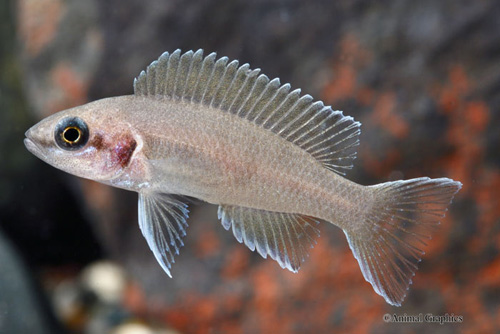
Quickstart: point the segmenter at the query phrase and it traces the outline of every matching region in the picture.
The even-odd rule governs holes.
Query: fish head
[[[59,112],[44,119],[29,129],[25,134],[24,144],[29,151],[42,160],[51,165],[66,172],[85,178],[106,183],[121,176],[127,169],[135,153],[141,149],[142,141],[134,132],[133,128],[128,123],[117,116],[118,110],[104,100],[91,103]]]

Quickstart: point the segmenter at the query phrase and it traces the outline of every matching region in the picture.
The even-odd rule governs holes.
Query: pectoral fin
[[[297,214],[274,212],[235,206],[220,205],[218,212],[218,216],[226,230],[232,227],[233,233],[238,241],[248,246],[253,251],[255,250],[266,259],[268,255],[279,263],[282,268],[286,268],[293,272],[297,272],[301,264],[307,258],[309,249],[313,247],[316,242],[315,238],[319,235],[319,231],[315,226],[317,222],[308,217]]]
[[[172,264],[175,262],[174,255],[179,254],[179,249],[184,245],[182,239],[186,234],[188,212],[186,204],[175,199],[165,194],[156,193],[154,194],[139,194],[139,203],[138,207],[139,225],[142,232],[149,246],[158,262],[167,274],[172,277],[170,271]]]

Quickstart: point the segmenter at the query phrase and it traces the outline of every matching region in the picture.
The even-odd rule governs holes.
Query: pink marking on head
[[[127,167],[134,151],[137,146],[136,140],[132,137],[128,136],[119,140],[116,145],[113,149],[112,154],[112,158],[113,162],[121,166],[122,168]]]

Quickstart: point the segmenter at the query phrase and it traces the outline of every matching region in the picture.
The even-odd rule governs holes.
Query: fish
[[[164,53],[134,80],[134,94],[102,99],[56,113],[40,121],[26,132],[24,142],[27,149],[43,161],[65,172],[108,185],[138,193],[138,220],[140,229],[157,261],[169,277],[187,230],[188,208],[185,198],[195,198],[218,206],[218,217],[226,230],[231,230],[237,240],[265,258],[270,257],[282,267],[294,272],[298,271],[319,237],[318,223],[329,223],[342,229],[363,276],[388,304],[401,306],[424,253],[423,249],[444,216],[454,196],[462,187],[461,183],[448,178],[421,177],[364,186],[345,178],[357,155],[361,123],[309,95],[269,77],[246,64],[210,53],[206,57],[201,49],[196,51]]]

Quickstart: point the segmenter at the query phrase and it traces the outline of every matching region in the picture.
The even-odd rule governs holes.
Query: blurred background
[[[492,0],[468,1],[396,1],[204,0],[194,1],[172,0],[0,0],[0,333],[136,333],[423,333],[499,333],[500,327],[500,2]],[[241,245],[218,223],[215,206],[192,202],[186,243],[173,268],[173,280],[166,276],[150,252],[138,228],[136,208],[137,195],[73,177],[44,164],[23,147],[24,132],[37,121],[57,111],[106,97],[133,93],[133,79],[163,52],[203,48],[261,69],[270,77],[277,77],[362,122],[361,144],[355,168],[347,177],[364,185],[417,176],[450,177],[464,184],[428,248],[402,308],[388,306],[364,279],[341,230],[323,223],[318,243],[298,274],[292,274]],[[383,314],[403,314],[462,315],[463,323],[384,323]]]

